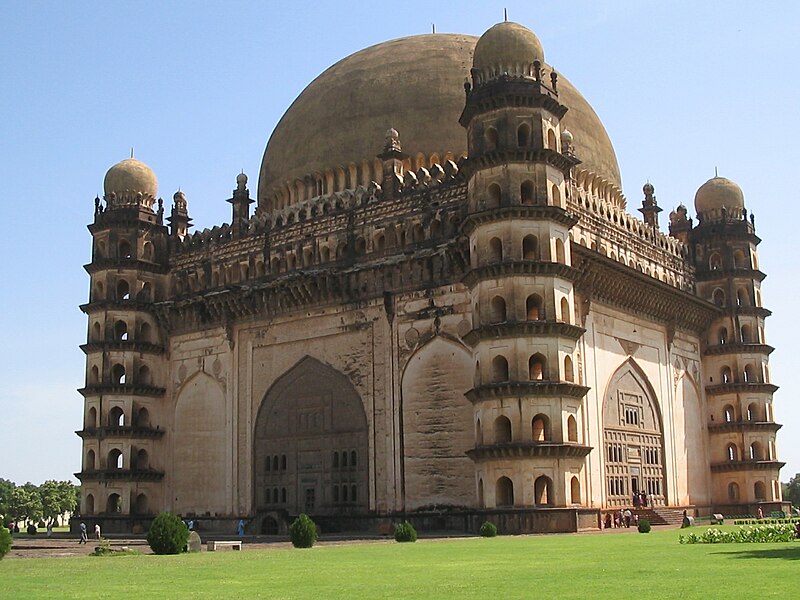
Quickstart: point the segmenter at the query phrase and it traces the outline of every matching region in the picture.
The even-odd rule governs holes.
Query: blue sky
[[[769,274],[764,284],[764,304],[775,313],[767,322],[767,341],[778,349],[771,358],[772,380],[780,386],[774,412],[784,427],[778,438],[779,458],[788,462],[781,479],[800,471],[800,388],[791,373],[800,366],[796,347],[800,326],[793,316],[798,288],[793,178],[798,159],[800,93],[794,61],[800,53],[800,7],[794,2],[590,2],[405,2],[401,3],[175,2],[0,2],[0,174],[5,230],[0,239],[0,370],[1,476],[18,482],[68,478],[79,469],[82,398],[76,391],[84,379],[85,316],[76,308],[88,297],[88,276],[82,268],[91,255],[87,226],[107,168],[129,155],[130,148],[156,171],[166,205],[179,187],[186,192],[193,221],[200,229],[231,220],[228,199],[240,169],[249,174],[252,191],[268,136],[290,103],[314,77],[338,60],[362,48],[392,38],[438,31],[479,35],[502,18],[506,6],[510,17],[536,31],[552,64],[579,88],[603,120],[617,152],[630,211],[638,207],[644,181],[654,183],[665,229],[668,212],[681,202],[692,208],[695,189],[718,171],[742,185],[748,208],[755,213],[762,269]]]

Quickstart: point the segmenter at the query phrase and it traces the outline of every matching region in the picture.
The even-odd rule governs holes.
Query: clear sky
[[[89,279],[82,266],[90,260],[89,224],[106,170],[131,152],[155,170],[166,206],[179,186],[186,193],[194,223],[200,229],[231,220],[228,199],[241,168],[250,176],[250,190],[256,190],[259,165],[270,134],[286,108],[310,81],[334,62],[360,49],[393,38],[437,31],[478,35],[502,19],[505,6],[511,19],[532,28],[542,40],[549,62],[575,84],[602,118],[616,149],[630,211],[640,206],[641,186],[649,179],[655,186],[665,230],[669,211],[682,202],[693,212],[694,192],[719,169],[719,173],[739,183],[756,218],[761,268],[766,272],[763,299],[774,314],[766,323],[767,341],[777,348],[770,360],[773,381],[782,387],[775,397],[775,419],[785,424],[778,437],[778,457],[787,462],[781,478],[785,481],[800,468],[800,383],[791,375],[799,366],[800,319],[793,317],[798,290],[798,238],[793,187],[800,135],[798,74],[800,2],[627,1],[381,2],[45,2],[0,0],[0,177],[5,228],[0,243],[0,476],[19,482],[71,478],[80,465],[81,397],[75,390],[83,385],[85,358],[78,346],[86,340],[86,319],[77,306],[87,301]]]

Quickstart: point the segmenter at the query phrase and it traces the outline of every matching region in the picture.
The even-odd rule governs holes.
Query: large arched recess
[[[675,439],[676,450],[677,492],[679,505],[687,505],[706,506],[710,504],[710,484],[706,430],[698,387],[690,375],[684,374],[678,382],[676,393],[675,430],[677,435],[683,435],[683,440]]]
[[[316,359],[306,356],[276,381],[267,392],[258,411],[254,434],[254,502],[257,510],[286,510],[291,514],[302,512],[320,515],[353,514],[367,511],[369,506],[368,423],[362,400],[347,376]]]
[[[464,393],[472,387],[473,367],[470,353],[460,344],[443,336],[436,336],[411,356],[402,375],[402,400],[405,507],[409,510],[434,504],[475,506],[475,472],[473,463],[464,453],[474,446],[474,409]]]
[[[226,443],[226,408],[223,390],[215,379],[204,373],[198,373],[183,385],[177,397],[175,412],[173,477],[174,483],[174,511],[179,514],[193,514],[203,515],[207,513],[224,515],[230,512],[226,496],[229,485],[228,459],[227,450],[231,443]]]
[[[615,372],[609,380],[603,406],[604,462],[605,468],[606,500],[607,506],[626,506],[631,504],[633,493],[644,489],[653,499],[656,504],[664,504],[667,494],[664,470],[664,446],[662,417],[656,394],[645,373],[633,359],[629,358]]]

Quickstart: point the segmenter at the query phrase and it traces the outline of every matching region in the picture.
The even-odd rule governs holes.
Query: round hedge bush
[[[412,524],[407,521],[405,521],[395,527],[394,535],[396,542],[415,542],[417,539],[417,533]]]
[[[7,554],[10,549],[12,545],[12,537],[8,529],[0,525],[0,560]]]
[[[479,530],[480,535],[484,537],[495,537],[497,534],[497,527],[492,523],[486,520],[481,526]]]
[[[147,541],[154,553],[159,555],[176,554],[183,552],[187,545],[189,535],[189,531],[187,527],[180,517],[168,512],[162,512],[153,521],[147,534]]]
[[[290,526],[289,531],[290,535],[290,539],[294,547],[299,548],[311,548],[317,540],[317,532],[316,525],[312,519],[305,513],[301,513]]]
[[[649,533],[651,530],[651,526],[649,520],[645,519],[640,519],[638,525],[638,532],[641,533]]]

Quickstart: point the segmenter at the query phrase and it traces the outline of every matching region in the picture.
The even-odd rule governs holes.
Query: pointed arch
[[[463,395],[472,387],[474,371],[471,352],[459,341],[443,335],[438,335],[431,338],[414,352],[406,364],[401,377],[402,421],[406,502],[406,509],[412,509],[432,504],[475,505],[475,468],[465,452],[476,445],[476,437],[481,438],[480,421],[476,429],[473,404]]]
[[[307,355],[274,381],[263,397],[255,419],[252,468],[254,503],[256,510],[264,510],[278,501],[291,513],[306,512],[321,515],[337,515],[343,508],[333,500],[329,485],[334,467],[332,457],[334,452],[339,452],[340,468],[345,468],[344,460],[353,449],[359,457],[357,466],[348,466],[348,479],[357,489],[357,501],[348,501],[347,512],[365,512],[369,507],[368,425],[363,401],[348,376],[331,366]],[[287,503],[278,500],[278,490],[287,489]],[[268,471],[267,461],[272,461]]]

